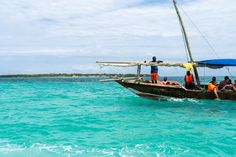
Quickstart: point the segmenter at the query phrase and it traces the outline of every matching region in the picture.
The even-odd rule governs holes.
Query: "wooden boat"
[[[185,88],[181,85],[168,85],[154,84],[150,82],[145,81],[137,82],[137,80],[127,80],[119,79],[121,80],[116,80],[116,82],[128,89],[129,89],[136,94],[143,97],[157,99],[165,97],[184,98],[204,99],[216,99],[216,97],[214,93],[206,90],[206,86],[202,85],[202,89],[189,90]],[[236,92],[232,91],[228,91],[222,92],[224,91],[219,91],[218,94],[221,100],[236,100]]]
[[[198,67],[221,68],[225,66],[236,66],[236,59],[217,59],[200,61],[198,62],[194,61],[192,55],[186,32],[184,27],[183,22],[178,10],[177,5],[175,0],[173,2],[179,21],[188,53],[190,61],[186,63],[191,65],[194,71],[194,75],[196,79],[197,84],[196,89],[189,90],[182,86],[177,83],[170,82],[170,84],[166,85],[158,84],[154,84],[149,81],[143,80],[140,74],[141,72],[141,66],[151,66],[155,65],[159,66],[176,67],[187,67],[182,63],[170,63],[160,62],[156,63],[150,62],[149,63],[145,62],[96,62],[101,66],[117,66],[124,67],[137,66],[137,76],[135,79],[123,78],[113,78],[108,81],[115,81],[126,88],[132,91],[136,94],[143,97],[150,98],[170,97],[179,98],[184,98],[207,99],[216,99],[216,95],[212,92],[207,90],[207,85],[201,85],[197,69]],[[236,100],[236,91],[218,91],[219,98],[222,100]]]

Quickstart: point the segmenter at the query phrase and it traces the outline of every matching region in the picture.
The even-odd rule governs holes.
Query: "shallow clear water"
[[[115,83],[102,83],[98,82],[99,78],[78,78],[36,79],[0,79],[0,156],[26,157],[31,156],[35,157],[74,156],[179,156],[236,156],[236,102],[232,101],[222,101],[170,99],[163,101],[152,100],[141,98],[137,96]]]

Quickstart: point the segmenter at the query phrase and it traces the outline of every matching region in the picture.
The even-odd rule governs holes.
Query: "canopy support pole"
[[[193,68],[194,72],[197,84],[197,85],[200,89],[201,85],[200,81],[199,76],[196,65],[194,63]]]
[[[137,65],[137,78],[140,79],[141,67],[141,65]]]
[[[173,0],[174,5],[179,21],[183,35],[185,41],[189,56],[190,59],[190,63],[194,63],[194,62],[192,55],[191,50],[188,39],[186,31],[181,17],[176,3],[176,0]],[[194,64],[193,67],[196,80],[197,84],[197,85],[200,89],[201,85],[197,69],[196,65]]]

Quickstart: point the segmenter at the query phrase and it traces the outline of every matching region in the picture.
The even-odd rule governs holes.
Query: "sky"
[[[160,60],[168,62],[187,62],[186,54],[178,21],[173,5],[172,0],[61,0],[0,0],[0,74],[27,74],[50,73],[136,73],[136,68],[105,68],[101,69],[96,65],[95,61],[138,61],[151,60],[152,56],[156,56]],[[236,58],[236,0],[177,0],[178,4],[188,35],[194,59],[199,60],[214,58]],[[185,70],[178,68],[159,68],[161,75],[184,75]],[[203,68],[199,70],[201,75],[228,75],[227,70],[211,70]],[[149,73],[149,67],[143,67],[143,73]],[[236,76],[236,68],[230,68],[231,73]],[[211,45],[211,48],[204,39],[205,37]]]

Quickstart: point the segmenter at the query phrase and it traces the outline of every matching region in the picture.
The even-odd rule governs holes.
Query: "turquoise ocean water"
[[[236,156],[236,102],[232,101],[218,101],[186,99],[186,100],[172,98],[161,101],[151,100],[139,97],[113,82],[107,83],[102,83],[98,82],[99,78],[73,78],[41,79],[37,78],[27,79],[0,79],[0,156],[23,157],[33,156],[31,157],[79,156],[83,157],[90,156],[167,156]]]

